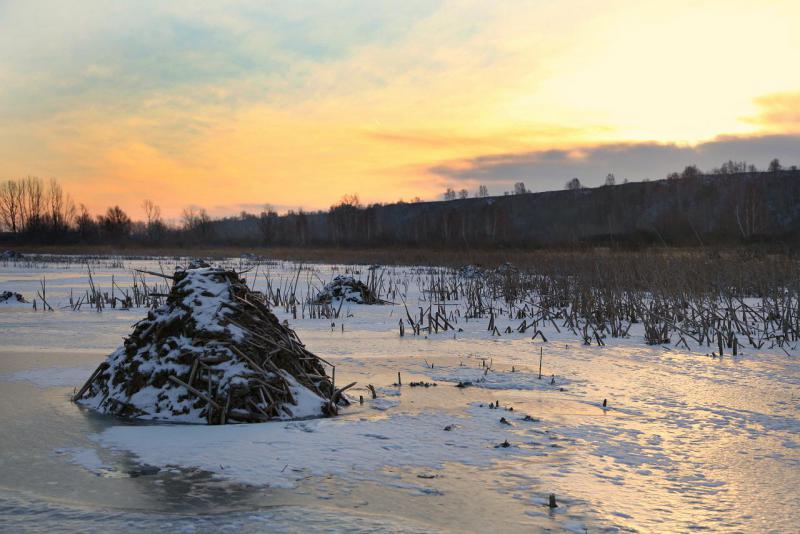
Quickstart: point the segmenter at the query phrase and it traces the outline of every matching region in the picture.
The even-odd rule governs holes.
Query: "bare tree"
[[[344,207],[363,208],[363,206],[360,202],[359,195],[355,194],[347,194],[343,195],[338,206]]]
[[[75,221],[76,228],[81,238],[86,239],[94,237],[97,232],[97,224],[94,219],[88,211],[87,207],[83,204],[80,204],[79,213],[76,218]]]
[[[583,187],[580,181],[577,177],[575,177],[567,182],[566,185],[566,189],[576,191],[574,190],[579,190]]]
[[[98,222],[105,233],[114,238],[123,238],[130,235],[133,223],[129,216],[118,206],[108,207],[105,215],[98,217]]]
[[[524,194],[528,192],[524,183],[522,182],[518,182],[514,184],[514,192],[512,192],[516,195],[520,194]]]
[[[204,208],[200,208],[196,206],[191,206],[184,208],[181,217],[184,231],[196,232],[202,235],[205,235],[208,229],[211,220],[208,214]]]
[[[461,189],[458,193],[458,197],[461,199],[465,199],[469,197],[469,193],[467,189]]]
[[[481,184],[478,188],[477,197],[482,198],[484,198],[489,196],[488,189],[486,186]]]
[[[738,161],[729,160],[721,165],[722,166],[714,170],[713,174],[732,174],[746,172],[747,170],[747,163],[743,161],[736,162]]]
[[[143,202],[142,207],[145,213],[146,223],[148,227],[157,222],[161,222],[161,212],[160,207],[154,204],[154,202],[146,198]]]
[[[0,220],[5,228],[16,234],[20,229],[21,193],[20,183],[13,180],[9,180],[0,184]]]
[[[608,186],[612,186],[616,185],[616,181],[615,176],[613,173],[608,173],[605,180],[605,185]]]
[[[680,177],[684,179],[691,178],[696,178],[702,174],[699,168],[695,165],[687,165],[681,174]]]
[[[144,226],[143,232],[150,241],[157,241],[166,233],[166,226],[162,220],[160,207],[151,200],[147,199],[143,201],[142,206],[146,219]]]
[[[279,216],[277,211],[271,204],[267,203],[268,204],[264,204],[262,214],[266,214],[266,215],[271,217],[275,217]]]
[[[768,172],[777,172],[782,170],[782,166],[778,158],[774,158],[776,159],[771,160],[768,167]]]
[[[20,215],[21,229],[25,231],[35,231],[41,226],[43,221],[44,197],[44,190],[40,178],[29,176],[21,181],[21,205]]]
[[[48,185],[48,189],[46,199],[49,211],[48,216],[51,231],[58,234],[66,231],[72,223],[76,214],[75,206],[69,195],[64,193],[60,185],[55,179],[51,179]]]
[[[456,196],[456,192],[455,191],[452,187],[448,187],[445,192],[443,196],[444,200],[446,201],[455,200]]]

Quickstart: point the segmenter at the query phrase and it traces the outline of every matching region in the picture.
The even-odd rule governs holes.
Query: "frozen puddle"
[[[402,414],[380,419],[323,419],[282,423],[216,426],[157,425],[149,426],[116,426],[91,437],[102,446],[131,452],[143,463],[159,467],[176,466],[201,469],[240,483],[290,488],[296,487],[299,481],[309,477],[331,475],[359,480],[385,480],[384,467],[410,467],[441,468],[445,463],[454,462],[475,466],[485,466],[505,457],[543,455],[545,451],[531,441],[536,422],[522,421],[523,413],[471,406],[466,417],[440,412],[427,412],[416,415]],[[501,417],[505,418],[511,425],[499,422]],[[509,446],[498,446],[507,441]]]

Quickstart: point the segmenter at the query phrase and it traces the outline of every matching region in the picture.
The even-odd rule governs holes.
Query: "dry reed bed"
[[[417,267],[413,268],[348,266],[332,269],[360,277],[378,300],[404,305],[404,316],[399,325],[402,335],[408,330],[415,335],[459,329],[460,321],[483,319],[494,336],[517,331],[545,339],[544,328],[568,331],[588,344],[605,344],[606,339],[630,337],[632,325],[642,324],[646,344],[674,343],[689,349],[705,346],[736,353],[742,344],[756,348],[775,347],[794,349],[800,332],[800,263],[790,256],[729,253],[667,252],[593,252],[544,252],[527,254],[525,266],[515,267],[506,263],[494,268]],[[251,287],[263,283],[265,303],[298,318],[336,320],[351,308],[342,300],[325,303],[315,302],[315,297],[326,284],[316,265],[299,265],[293,276],[276,277],[269,271],[275,262],[251,262],[249,274]],[[89,290],[81,297],[70,299],[70,307],[76,310],[87,304],[100,311],[104,307],[152,307],[162,304],[166,286],[148,282],[143,273],[135,274],[131,285],[124,288],[113,282],[109,291],[98,291],[89,272]],[[501,331],[496,322],[501,317],[520,322]],[[418,302],[409,302],[409,289],[416,286],[419,295]]]

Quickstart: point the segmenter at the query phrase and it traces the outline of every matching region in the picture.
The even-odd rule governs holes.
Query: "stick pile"
[[[195,260],[186,270],[177,270],[173,276],[148,273],[171,279],[172,286],[164,304],[150,311],[119,348],[102,363],[72,400],[104,413],[129,417],[213,424],[240,422],[257,422],[279,419],[330,416],[337,414],[337,405],[349,403],[342,393],[354,384],[338,389],[326,372],[323,360],[306,350],[293,330],[281,323],[265,304],[261,295],[250,290],[235,271],[211,267]]]
[[[7,290],[0,292],[0,303],[10,302],[23,303],[29,302],[19,293],[13,292]]]
[[[361,304],[380,304],[384,302],[377,297],[375,293],[372,289],[361,281],[356,279],[350,275],[337,275],[332,281],[325,285],[323,289],[317,296],[314,301],[315,304],[329,304],[336,300],[344,301]]]

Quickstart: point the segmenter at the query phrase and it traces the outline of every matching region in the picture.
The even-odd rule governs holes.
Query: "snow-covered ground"
[[[399,336],[398,320],[407,316],[402,303],[372,306],[345,303],[338,319],[309,319],[307,310],[275,309],[281,320],[287,319],[310,350],[336,365],[337,384],[359,381],[348,393],[356,403],[335,419],[211,427],[124,421],[95,414],[69,402],[69,395],[120,342],[146,310],[73,311],[65,306],[89,287],[85,263],[73,261],[0,263],[0,289],[18,292],[31,302],[45,277],[47,299],[54,312],[33,311],[31,305],[0,306],[0,489],[0,530],[151,530],[157,527],[191,531],[305,531],[316,529],[359,531],[533,531],[546,529],[578,531],[795,531],[800,512],[800,365],[794,351],[744,349],[737,357],[710,358],[708,346],[690,352],[671,346],[646,346],[635,324],[628,339],[606,339],[607,347],[585,346],[574,335],[545,328],[546,343],[515,331],[520,321],[496,317],[499,332],[510,326],[513,333],[491,336],[485,319],[458,320],[457,330],[422,336]],[[133,268],[169,272],[179,260],[107,260],[91,264],[95,284],[110,292],[112,275],[119,288],[130,288]],[[405,300],[412,313],[425,303],[419,269],[389,267],[383,275],[408,288]],[[297,277],[297,264],[276,261],[245,274],[262,291],[268,274],[274,287],[284,287]],[[315,293],[328,280],[349,270],[345,266],[311,265],[301,271],[298,293]],[[558,509],[545,506],[550,493],[557,494]],[[379,398],[373,400],[366,385],[374,384]]]

